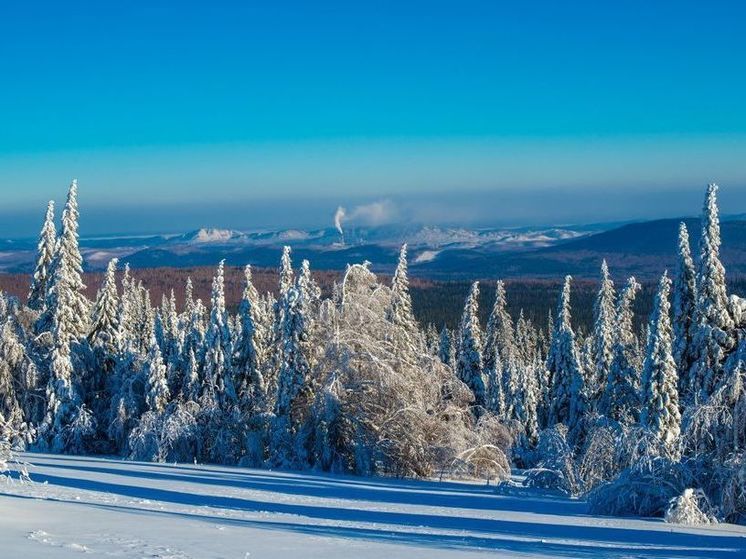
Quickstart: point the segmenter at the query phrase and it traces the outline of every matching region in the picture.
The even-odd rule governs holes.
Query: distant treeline
[[[412,277],[410,281],[414,313],[423,326],[431,323],[440,329],[444,324],[453,329],[457,326],[471,285],[471,281],[440,281],[424,280]],[[554,315],[557,298],[563,280],[527,279],[509,279],[505,281],[510,314],[516,318],[520,311],[538,327],[545,331],[550,309]],[[132,275],[150,291],[154,302],[159,304],[163,295],[168,296],[173,285],[178,305],[183,305],[184,287],[187,277],[191,277],[196,297],[209,301],[214,268],[208,267],[181,268],[162,268],[132,269]],[[593,303],[599,287],[599,282],[579,279],[573,282],[572,299],[574,325],[577,330],[587,333],[592,325]],[[240,301],[244,283],[243,270],[238,267],[225,267],[225,283],[226,305],[234,312]],[[657,282],[644,282],[634,304],[636,330],[645,324],[651,311]],[[0,274],[0,290],[24,300],[28,294],[30,274]],[[277,296],[278,272],[274,269],[255,269],[253,273],[254,283],[260,293],[270,292]],[[480,312],[482,323],[486,323],[495,295],[495,279],[487,279],[480,282]],[[340,271],[313,271],[325,297],[330,295],[334,281],[342,278]],[[103,279],[102,273],[86,273],[84,279],[89,297],[94,297]],[[744,297],[746,293],[746,275],[729,278],[729,293]],[[622,286],[625,278],[616,276],[617,287]],[[389,277],[381,276],[382,281],[390,281]]]

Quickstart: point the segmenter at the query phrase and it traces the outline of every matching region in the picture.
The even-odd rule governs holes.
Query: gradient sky
[[[385,219],[415,219],[444,223],[487,224],[562,223],[697,213],[705,182],[718,180],[731,213],[746,211],[746,4],[737,1],[513,2],[486,1],[266,2],[243,1],[177,2],[5,2],[0,17],[0,236],[27,235],[37,231],[47,198],[62,200],[70,178],[79,178],[83,233],[175,231],[204,225],[247,228],[329,223],[338,203],[350,206],[379,201],[389,209]]]

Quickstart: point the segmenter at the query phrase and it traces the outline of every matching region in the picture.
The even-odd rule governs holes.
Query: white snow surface
[[[594,517],[587,514],[585,502],[536,492],[513,484],[489,487],[484,484],[349,477],[185,464],[152,464],[97,458],[28,454],[21,457],[31,463],[31,484],[0,480],[0,549],[4,558],[120,557],[125,558],[264,558],[287,557],[322,558],[440,558],[461,556],[611,558],[646,557],[746,557],[746,528],[726,524],[702,527],[670,525],[659,520]]]

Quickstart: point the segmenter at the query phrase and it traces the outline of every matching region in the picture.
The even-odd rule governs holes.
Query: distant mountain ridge
[[[376,271],[389,272],[393,270],[401,243],[408,242],[412,274],[437,279],[509,278],[518,277],[556,278],[568,273],[581,277],[596,277],[601,259],[606,258],[614,273],[649,279],[674,266],[679,222],[683,220],[689,227],[693,253],[697,255],[700,221],[696,217],[617,224],[597,224],[585,226],[528,227],[514,228],[478,228],[425,226],[414,224],[348,229],[342,234],[333,227],[307,230],[285,229],[274,231],[241,231],[229,229],[204,228],[181,234],[142,236],[80,238],[87,270],[101,270],[113,256],[135,268],[211,266],[224,258],[228,265],[252,264],[257,267],[277,267],[282,245],[291,245],[295,261],[309,259],[314,269],[343,270],[348,263],[370,261]],[[743,215],[724,216],[722,223],[723,260],[731,273],[746,274],[746,220]],[[30,272],[35,256],[35,240],[0,240],[0,271]]]

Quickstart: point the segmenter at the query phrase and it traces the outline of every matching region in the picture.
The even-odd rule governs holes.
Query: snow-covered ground
[[[540,494],[520,487],[488,487],[482,484],[371,479],[208,466],[139,463],[93,458],[28,454],[23,457],[33,464],[30,473],[35,484],[0,483],[0,558],[46,558],[90,556],[140,558],[240,558],[297,557],[354,558],[377,557],[437,558],[484,554],[502,557],[746,557],[746,528],[729,525],[701,528],[680,527],[655,520],[602,518],[587,515],[585,502]]]

